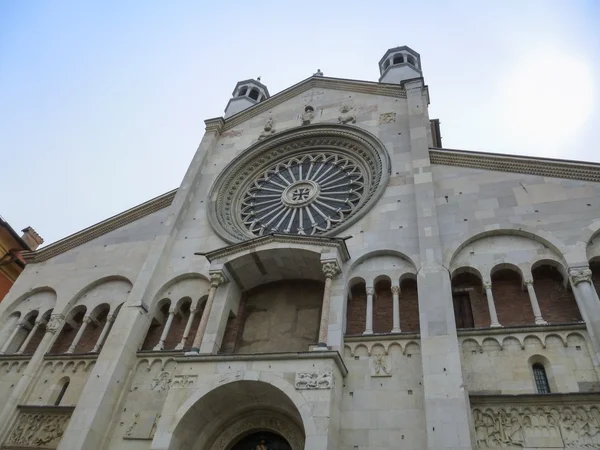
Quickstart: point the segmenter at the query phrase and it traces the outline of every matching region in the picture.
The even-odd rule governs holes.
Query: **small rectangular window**
[[[546,394],[551,393],[549,385],[548,380],[544,366],[541,364],[537,363],[532,366],[533,370],[534,378],[536,385],[537,393],[542,394]]]

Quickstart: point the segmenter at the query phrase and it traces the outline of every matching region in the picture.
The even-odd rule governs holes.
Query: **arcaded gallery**
[[[24,254],[27,266],[0,306],[0,449],[121,450],[345,450],[599,449],[600,437],[600,164],[486,153],[442,148],[440,122],[428,116],[430,98],[418,52],[404,46],[388,49],[378,63],[379,81],[330,78],[320,71],[274,95],[257,79],[237,82],[223,116],[206,120],[203,137],[180,187],[54,243]]]

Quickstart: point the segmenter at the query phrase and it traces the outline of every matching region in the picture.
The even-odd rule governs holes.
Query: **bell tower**
[[[270,97],[267,87],[260,82],[260,76],[257,80],[251,79],[241,81],[237,83],[230,99],[225,109],[225,118],[232,116]]]
[[[383,83],[388,83],[397,84],[409,79],[422,77],[421,59],[419,54],[407,46],[402,46],[388,49],[382,58],[379,62],[380,77],[379,81]]]

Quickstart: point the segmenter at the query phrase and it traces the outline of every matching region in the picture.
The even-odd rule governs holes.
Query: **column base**
[[[541,318],[536,318],[535,320],[535,324],[538,325],[548,325],[548,323],[544,320]]]
[[[329,348],[326,343],[318,343],[317,346],[312,349],[312,351],[329,351]]]
[[[183,350],[184,348],[184,344],[180,343],[173,349],[176,350]]]
[[[373,331],[372,330],[368,330],[368,331],[363,332],[363,335],[373,335]]]
[[[189,351],[184,353],[184,356],[199,356],[199,349],[197,348],[193,348]]]
[[[490,328],[501,328],[503,327],[500,323],[496,322],[497,323],[492,323],[490,326]]]
[[[399,328],[394,328],[390,331],[393,333],[401,333],[401,329]]]
[[[164,345],[160,344],[158,344],[151,350],[156,351],[160,351],[164,350]]]

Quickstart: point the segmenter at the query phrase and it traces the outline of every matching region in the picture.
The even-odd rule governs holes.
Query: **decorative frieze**
[[[172,381],[170,372],[162,371],[164,372],[160,372],[158,376],[152,380],[150,389],[159,391],[163,390],[167,390],[170,388]]]
[[[177,375],[173,377],[171,388],[180,388],[180,389],[193,387],[195,384],[197,379],[197,375]]]
[[[371,362],[371,377],[388,377],[392,376],[392,373],[390,365],[390,361],[384,353],[378,352],[372,357]]]
[[[394,112],[390,112],[386,113],[380,114],[379,119],[379,124],[385,124],[394,123],[396,120],[396,113]]]
[[[295,388],[299,390],[322,389],[332,389],[334,386],[334,376],[332,371],[325,371],[323,372],[300,372],[296,373],[295,382]]]
[[[20,407],[19,415],[3,446],[11,448],[28,448],[53,449],[57,448],[59,442],[69,422],[73,409],[72,407]]]

